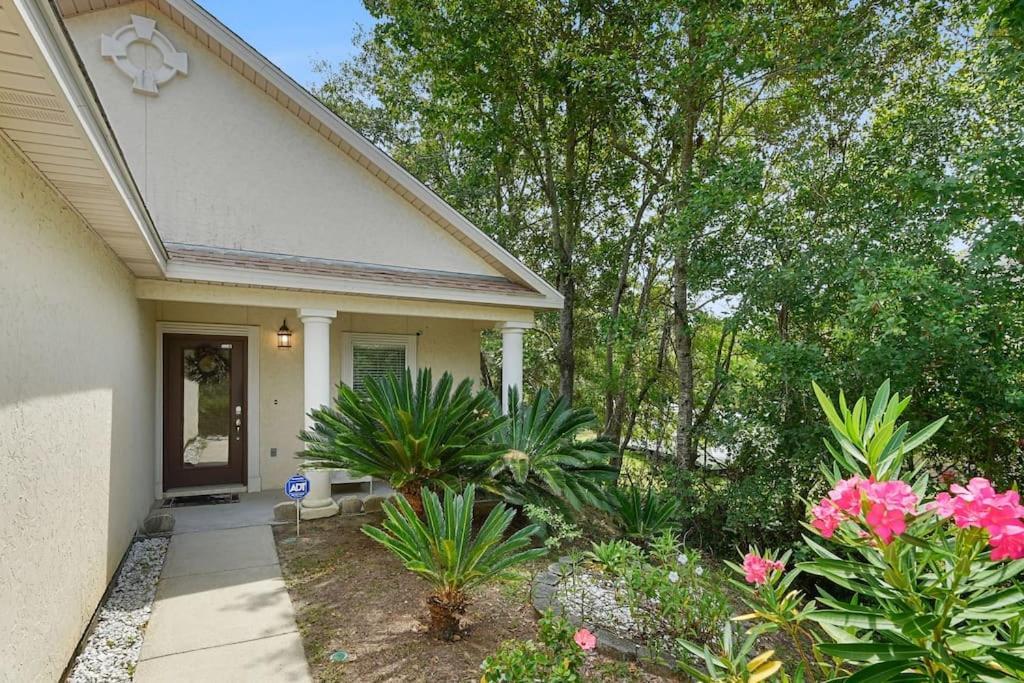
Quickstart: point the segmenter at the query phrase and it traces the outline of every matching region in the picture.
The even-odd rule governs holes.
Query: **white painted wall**
[[[0,650],[0,679],[16,681],[56,680],[70,657],[128,543],[152,503],[154,304],[135,300],[133,279],[120,261],[4,141],[0,140],[0,339],[0,575],[0,631],[5,645]]]
[[[182,31],[149,4],[137,3],[68,19],[69,28],[159,230],[164,240],[458,272],[492,274],[497,272],[352,159]],[[159,97],[148,97],[132,92],[131,81],[100,54],[100,37],[128,23],[131,13],[155,17],[158,29],[189,57],[189,73],[160,87]]]
[[[297,436],[303,427],[303,329],[295,309],[170,302],[156,302],[156,316],[161,321],[247,325],[258,325],[260,329],[260,467],[263,490],[279,488],[294,471],[298,462],[294,455],[302,446]],[[468,320],[348,313],[341,311],[330,326],[330,379],[332,390],[342,378],[342,332],[402,334],[420,334],[417,340],[417,358],[419,366],[433,368],[436,375],[448,370],[459,380],[468,377],[479,383],[480,331],[491,323]],[[291,349],[277,349],[276,332],[285,317],[293,334]],[[278,457],[270,458],[270,448],[277,448]]]

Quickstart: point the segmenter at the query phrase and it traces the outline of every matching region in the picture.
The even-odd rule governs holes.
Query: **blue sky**
[[[359,25],[368,28],[373,22],[360,0],[292,0],[285,2],[266,0],[199,0],[201,5],[301,84],[308,87],[318,80],[312,69],[312,62],[317,59],[337,62],[355,53],[352,41]]]

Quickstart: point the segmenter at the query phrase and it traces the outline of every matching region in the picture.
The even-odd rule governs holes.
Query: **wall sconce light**
[[[291,348],[291,340],[292,334],[291,330],[286,326],[286,318],[277,332],[277,344],[278,348]]]

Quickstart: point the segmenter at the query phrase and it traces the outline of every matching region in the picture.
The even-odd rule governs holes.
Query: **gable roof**
[[[270,97],[365,168],[505,277],[524,285],[540,295],[533,305],[539,308],[561,308],[563,298],[558,291],[526,266],[383,151],[370,142],[305,89],[193,0],[144,0]],[[68,17],[127,4],[134,0],[56,0],[63,16]]]
[[[142,277],[162,277],[167,264],[167,254],[110,127],[87,78],[79,67],[77,55],[59,19],[48,4],[22,0],[0,4],[0,141],[8,142],[91,229],[96,232],[135,275]]]

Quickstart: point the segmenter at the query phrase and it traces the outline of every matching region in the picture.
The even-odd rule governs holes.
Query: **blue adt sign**
[[[309,480],[303,475],[294,475],[286,481],[284,488],[286,495],[295,500],[299,500],[307,496],[309,492],[310,486]]]

